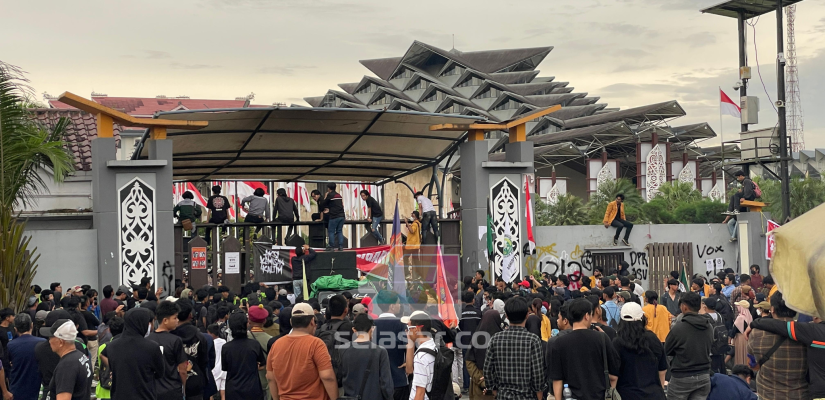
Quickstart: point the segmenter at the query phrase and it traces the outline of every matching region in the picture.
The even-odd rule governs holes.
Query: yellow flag
[[[302,290],[304,295],[304,299],[307,300],[310,294],[309,295],[307,280],[306,270],[305,266],[305,262],[302,258],[303,279],[302,282]]]

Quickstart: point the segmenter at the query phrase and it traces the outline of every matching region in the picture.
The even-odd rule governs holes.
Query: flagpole
[[[725,160],[724,155],[724,137],[723,130],[724,132],[721,104],[722,106],[721,97],[722,90],[719,86],[720,96],[719,106],[720,124],[720,130],[721,166],[720,165],[722,179],[723,189],[723,194],[726,194],[725,176],[724,165]],[[723,196],[723,203],[725,199]]]

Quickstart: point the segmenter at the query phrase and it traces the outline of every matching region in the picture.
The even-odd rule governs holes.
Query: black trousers
[[[393,399],[396,400],[408,400],[409,397],[410,387],[408,384],[407,386],[397,387],[394,388]]]
[[[633,224],[627,221],[617,217],[612,221],[611,226],[616,227],[616,232],[613,240],[618,240],[618,239],[623,228],[625,228],[625,232],[624,239],[626,241],[628,240],[632,229],[633,228]]]
[[[249,214],[248,213],[244,220],[244,222],[249,223],[263,223],[264,221],[263,217]],[[256,233],[260,233],[262,227],[259,226],[254,228]]]
[[[283,245],[282,231],[283,227],[275,227],[276,229],[277,237],[276,241],[279,245]],[[287,229],[286,238],[288,238],[295,233],[295,229],[296,229],[294,225],[290,225]],[[275,221],[285,224],[290,224],[294,223],[294,220],[284,220],[278,219]]]
[[[715,373],[726,374],[726,368],[724,358],[725,360],[725,355],[711,355],[711,370]]]
[[[737,192],[732,196],[729,204],[728,211],[733,212],[731,211],[737,210],[741,211],[740,203],[742,199],[751,201],[755,199],[755,196],[745,197],[742,192]]]
[[[208,220],[209,223],[219,224],[223,224],[225,222],[226,218],[217,218],[213,217]],[[211,235],[213,228],[206,228],[205,237],[207,244],[211,245]],[[222,235],[226,233],[227,229],[227,228],[223,226],[219,228],[221,232]]]

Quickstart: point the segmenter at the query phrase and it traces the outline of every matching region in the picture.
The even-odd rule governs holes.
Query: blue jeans
[[[383,217],[372,217],[371,232],[375,238],[379,241],[379,243],[383,242],[384,239],[379,231],[379,227],[381,222],[383,219]]]
[[[737,221],[735,218],[731,218],[727,223],[727,227],[729,231],[731,238],[736,238],[737,236],[738,226]]]
[[[328,228],[329,236],[329,247],[335,248],[336,247],[343,248],[344,244],[343,232],[342,232],[345,219],[344,217],[330,219]],[[336,234],[338,238],[338,241],[336,241]]]

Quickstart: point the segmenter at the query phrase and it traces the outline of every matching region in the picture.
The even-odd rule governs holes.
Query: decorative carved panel
[[[156,261],[156,244],[155,231],[156,221],[155,190],[140,178],[135,178],[120,189],[118,194],[119,242],[120,284],[135,285],[140,283],[141,278],[148,277],[156,281],[157,268]]]
[[[651,149],[646,158],[646,200],[652,200],[658,192],[659,187],[666,181],[666,165],[665,156],[661,149],[661,145],[658,144]]]
[[[521,246],[520,237],[520,189],[505,176],[491,188],[494,241],[493,257],[494,275],[503,279],[508,284],[520,278],[521,262],[520,250]]]

